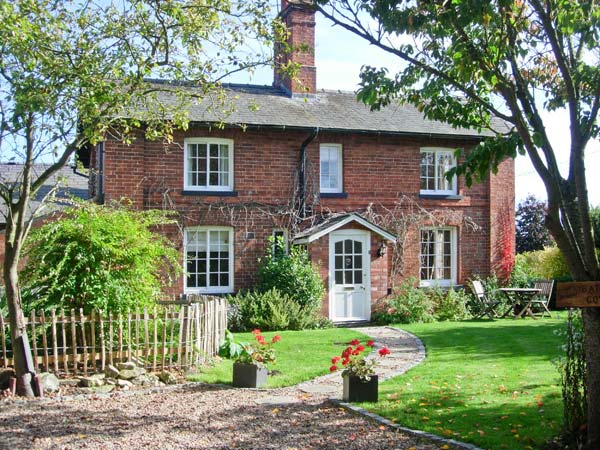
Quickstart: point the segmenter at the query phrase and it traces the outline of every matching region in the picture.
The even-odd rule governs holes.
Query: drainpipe
[[[299,209],[300,219],[306,218],[306,151],[307,147],[317,136],[319,132],[319,128],[317,126],[312,132],[305,140],[301,145],[300,150],[299,182]]]

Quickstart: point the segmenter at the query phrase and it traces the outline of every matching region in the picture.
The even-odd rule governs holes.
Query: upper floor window
[[[446,228],[424,228],[420,230],[420,286],[449,286],[456,283],[456,229],[448,227]]]
[[[455,177],[450,181],[445,177],[445,173],[452,168],[456,166],[456,162],[453,150],[433,148],[422,148],[420,154],[421,158],[420,167],[420,194],[444,194],[449,195],[456,194],[456,181]]]
[[[233,293],[233,232],[231,227],[194,227],[185,229],[184,238],[185,269],[185,293]]]
[[[184,189],[189,190],[233,191],[233,141],[228,139],[206,138],[190,138],[185,140],[184,159]]]
[[[338,144],[321,144],[320,149],[320,192],[325,193],[339,193],[343,192],[342,173],[342,146]]]

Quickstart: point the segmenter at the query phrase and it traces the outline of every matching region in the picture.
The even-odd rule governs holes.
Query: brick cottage
[[[180,248],[186,273],[169,293],[226,294],[249,288],[257,281],[258,258],[264,256],[271,236],[283,236],[290,245],[305,245],[312,261],[318,266],[328,291],[323,301],[323,312],[334,321],[369,320],[373,304],[391,293],[401,280],[414,276],[422,286],[462,284],[474,274],[502,273],[514,252],[514,161],[504,160],[496,174],[468,189],[461,178],[448,182],[442,174],[455,164],[454,149],[470,149],[487,135],[427,120],[413,107],[395,105],[373,112],[357,101],[354,93],[317,90],[313,51],[284,55],[276,49],[276,59],[284,62],[288,57],[301,64],[297,81],[275,74],[274,86],[230,85],[226,89],[236,109],[224,121],[224,127],[215,125],[220,119],[202,103],[189,108],[190,128],[175,135],[175,144],[166,150],[162,143],[145,140],[142,134],[130,146],[108,138],[83,158],[93,170],[90,188],[96,199],[106,203],[128,196],[136,208],[168,208],[179,212],[180,224],[164,231]],[[305,44],[314,49],[315,13],[282,0],[281,16],[290,30],[290,44]]]

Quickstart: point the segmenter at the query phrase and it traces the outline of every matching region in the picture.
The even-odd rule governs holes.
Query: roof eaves
[[[336,221],[325,227],[312,233],[297,239],[292,240],[294,244],[308,244],[315,241],[328,234],[352,222],[356,222],[366,228],[370,231],[381,236],[386,240],[395,241],[397,237],[369,221],[354,213],[350,213],[348,216],[341,220]]]

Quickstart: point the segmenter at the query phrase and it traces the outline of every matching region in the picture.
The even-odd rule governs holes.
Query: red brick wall
[[[515,246],[515,193],[514,160],[508,159],[500,164],[497,175],[492,175],[489,183],[490,235],[489,247],[491,268],[502,280],[507,279],[514,264]]]
[[[235,263],[235,290],[251,287],[256,281],[257,259],[264,255],[267,237],[277,228],[289,221],[289,216],[275,213],[264,216],[263,211],[288,204],[295,186],[301,144],[310,133],[306,131],[240,130],[236,129],[218,130],[198,127],[175,136],[175,144],[165,149],[160,143],[148,142],[141,137],[129,146],[111,141],[105,143],[105,198],[107,202],[124,197],[130,198],[136,207],[174,208],[180,213],[182,225],[230,225],[234,227]],[[469,143],[444,139],[379,136],[375,135],[327,133],[321,132],[308,148],[307,184],[317,211],[363,211],[373,202],[391,209],[400,197],[407,196],[429,210],[452,211],[452,219],[448,224],[458,228],[458,282],[462,283],[475,272],[484,276],[498,263],[498,241],[501,230],[505,230],[503,236],[514,237],[514,227],[498,226],[500,219],[507,217],[514,221],[514,177],[512,163],[503,164],[499,173],[490,181],[468,188],[459,179],[458,188],[461,198],[457,200],[441,200],[419,199],[419,150],[421,146],[467,147]],[[185,137],[219,137],[232,139],[234,143],[234,185],[235,197],[183,195],[183,145]],[[343,186],[348,198],[318,199],[319,143],[338,143],[343,145]],[[419,260],[418,227],[414,227],[405,247],[405,269],[402,276],[418,276]],[[381,268],[377,259],[373,267],[374,300],[387,293],[389,267]],[[328,262],[328,240],[323,239],[323,256],[311,245],[311,257]],[[174,227],[169,233],[181,247],[181,238]],[[478,226],[478,231],[465,225],[467,217]],[[183,285],[180,281],[170,292],[180,293]],[[385,283],[375,282],[376,277],[385,279]]]

